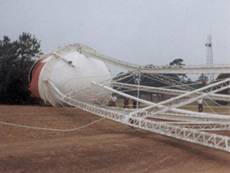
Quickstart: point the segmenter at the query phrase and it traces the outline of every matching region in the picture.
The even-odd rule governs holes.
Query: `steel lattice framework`
[[[224,151],[230,152],[230,137],[211,133],[208,131],[230,130],[230,116],[213,113],[202,113],[181,109],[180,107],[191,103],[203,98],[212,97],[213,99],[220,100],[229,101],[230,99],[227,95],[222,96],[215,93],[230,88],[230,78],[219,81],[198,89],[190,91],[150,87],[137,85],[118,83],[120,82],[112,82],[113,85],[129,89],[131,88],[140,89],[147,91],[163,93],[170,93],[177,96],[158,103],[155,103],[132,96],[120,91],[111,88],[111,83],[99,83],[92,81],[92,86],[109,91],[144,104],[147,107],[133,110],[115,109],[78,100],[73,98],[74,93],[67,94],[62,92],[54,82],[50,80],[50,76],[52,67],[52,61],[56,61],[56,59],[61,59],[71,68],[76,69],[66,59],[56,52],[53,53],[54,58],[47,63],[46,66],[50,66],[49,70],[44,72],[43,81],[47,87],[44,93],[47,97],[55,97],[60,103],[60,105],[69,105],[92,113],[99,116],[127,125],[170,137]],[[141,66],[123,61],[101,54],[90,48],[80,44],[73,44],[64,49],[76,50],[86,56],[92,57],[100,60],[109,63],[119,66],[134,72],[149,74],[158,74],[158,79],[169,83],[180,84],[172,79],[167,81],[167,79],[159,77],[159,74],[189,74],[208,73],[206,74],[230,73],[230,65],[216,65],[194,66]],[[118,81],[127,77],[128,76],[121,76],[116,80]],[[180,87],[183,89],[188,89],[188,87]]]
[[[202,88],[188,92],[187,92],[176,97],[171,98],[165,101],[163,101],[155,105],[150,106],[136,111],[132,114],[137,114],[153,108],[158,108],[163,105],[165,105],[168,107],[162,108],[159,110],[154,110],[154,114],[156,114],[168,111],[174,108],[180,107],[191,103],[205,97],[209,94],[213,94],[213,93],[221,91],[226,89],[230,87],[230,78],[229,78],[222,81],[216,82],[218,83],[211,84]],[[189,96],[193,98],[185,99],[183,98],[189,97]],[[205,93],[199,94],[201,93],[199,92],[207,92]]]
[[[146,86],[142,85],[138,86],[134,84],[123,83],[119,82],[113,82],[112,84],[117,87],[127,89],[137,89],[139,87],[140,90],[143,91],[155,93],[165,94],[175,96],[183,94],[189,91],[184,90],[172,89],[169,89],[160,87]],[[209,94],[208,96],[215,100],[221,101],[225,101],[230,102],[230,97],[229,95],[217,94]]]
[[[125,124],[134,127],[153,132],[159,134],[178,139],[193,143],[199,144],[208,147],[225,151],[230,152],[230,137],[219,135],[201,131],[196,129],[181,127],[177,125],[166,123],[159,122],[142,118],[136,117],[121,113],[117,111],[104,108],[94,105],[75,100],[68,96],[64,95],[60,91],[50,80],[48,83],[53,92],[57,94],[58,99],[59,99],[67,104],[81,109],[90,112],[99,116],[107,118],[117,122]]]

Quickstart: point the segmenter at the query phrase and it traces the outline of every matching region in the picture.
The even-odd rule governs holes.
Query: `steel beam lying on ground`
[[[171,98],[167,100],[160,102],[154,105],[143,108],[138,110],[131,113],[131,115],[133,115],[150,110],[156,108],[158,108],[163,105],[167,107],[164,108],[160,108],[160,110],[154,111],[154,115],[155,114],[168,111],[174,108],[180,107],[193,102],[208,95],[208,93],[204,93],[201,95],[198,94],[201,92],[209,92],[209,94],[212,94],[228,88],[230,87],[230,78],[228,78],[226,79],[209,85],[192,91],[188,92],[185,93],[176,97]],[[194,97],[192,98],[181,101],[181,99],[194,95]],[[179,103],[176,103],[177,102]]]
[[[159,114],[155,114],[155,116],[151,115],[150,117],[163,120],[169,120],[178,121],[176,120],[183,121],[188,121],[186,122],[167,122],[169,121],[163,122],[169,124],[179,125],[182,127],[187,127],[202,130],[212,131],[213,130],[217,131],[221,130],[230,130],[230,123],[216,121],[216,119],[214,118],[209,117],[209,122],[205,121],[202,116],[192,116],[194,117],[188,116],[190,117],[183,115],[185,114],[171,113],[165,113],[163,114],[157,115]],[[212,121],[214,122],[210,122],[210,120]],[[148,114],[147,111],[146,114]]]
[[[183,117],[187,118],[186,117],[190,118],[195,119],[206,121],[215,121],[226,122],[230,122],[230,117],[225,115],[216,114],[206,113],[200,113],[192,111],[180,109],[174,108],[170,111],[176,112],[178,117],[178,118]],[[116,90],[105,85],[104,85],[94,82],[91,83],[99,87],[101,87],[107,90],[111,91],[120,95],[127,98],[132,99],[144,104],[152,106],[156,105],[157,104],[146,100],[141,99],[127,94]],[[148,118],[150,115],[149,112],[145,111],[141,113]],[[161,108],[165,108],[165,106],[163,105],[158,106]],[[170,115],[168,115],[168,118],[172,118],[172,116]],[[153,117],[154,116],[152,114],[151,117]],[[159,116],[158,115],[154,115],[155,118],[155,116]]]
[[[185,93],[189,91],[180,90],[176,89],[170,89],[159,87],[147,86],[141,85],[139,86],[135,84],[131,84],[118,82],[112,82],[113,86],[119,87],[125,89],[131,89],[129,88],[136,89],[139,87],[139,89],[142,91],[151,92],[163,94],[172,95],[180,95]],[[209,94],[208,96],[212,99],[220,101],[225,101],[230,102],[230,95],[218,94]]]
[[[194,129],[205,131],[221,131],[230,130],[230,123],[211,122],[162,122],[165,123],[170,124],[185,128]]]
[[[223,115],[210,113],[200,113],[192,111],[175,108],[172,108],[171,111],[176,112],[172,114],[175,115],[179,118],[183,117],[186,118],[186,117],[190,118],[197,119],[200,121],[201,119],[205,121],[211,121],[230,122],[230,116]],[[145,100],[135,97],[114,89],[105,85],[94,82],[91,83],[97,86],[118,94],[124,97],[135,100],[141,103],[151,106],[155,106],[157,104],[146,100]],[[143,112],[142,110],[142,114],[143,116],[150,115],[149,112],[145,111]],[[167,108],[163,105],[158,106],[161,108]],[[172,118],[172,116],[167,113],[168,118]],[[154,117],[159,115],[151,115],[151,117]],[[140,108],[139,110],[141,110]]]
[[[193,143],[198,144],[209,147],[215,149],[224,150],[222,151],[230,152],[230,137],[204,132],[202,132],[198,130],[186,128],[182,128],[177,126],[166,124],[161,123],[154,121],[148,120],[141,118],[137,118],[128,116],[124,114],[119,113],[115,111],[110,110],[86,103],[76,100],[72,99],[71,97],[67,96],[60,92],[60,90],[51,82],[49,82],[50,87],[51,91],[56,93],[56,97],[61,101],[66,103],[67,104],[86,111],[97,115],[103,117],[134,127],[152,132],[170,137]]]
[[[230,124],[230,122],[229,118],[222,118],[222,116],[221,114],[219,118],[215,118],[219,116],[215,116],[217,115],[213,116],[212,114],[204,113],[206,114],[196,114],[196,112],[195,111],[193,116],[193,114],[184,114],[178,113],[166,112],[158,114],[149,115],[149,114],[147,111],[145,115],[145,113],[143,114],[152,119],[164,120],[169,121],[178,121],[195,122],[206,122],[208,123],[217,122],[221,123]]]

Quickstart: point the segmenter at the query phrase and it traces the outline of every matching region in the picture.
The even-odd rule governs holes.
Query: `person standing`
[[[135,100],[133,100],[133,108],[137,108],[137,101]]]
[[[129,104],[129,99],[128,98],[124,98],[124,108],[128,108]]]
[[[199,99],[198,102],[198,112],[203,112],[203,99]]]
[[[116,106],[117,97],[115,95],[111,97],[113,98],[111,99],[112,103],[111,106],[117,107]]]

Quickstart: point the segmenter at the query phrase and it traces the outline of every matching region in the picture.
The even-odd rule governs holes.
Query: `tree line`
[[[21,33],[17,39],[12,41],[8,36],[4,36],[2,40],[0,40],[0,103],[9,104],[29,104],[35,101],[30,97],[30,93],[28,89],[28,83],[29,85],[28,77],[29,71],[32,65],[36,59],[35,56],[41,53],[40,46],[40,41],[34,36],[29,33]]]

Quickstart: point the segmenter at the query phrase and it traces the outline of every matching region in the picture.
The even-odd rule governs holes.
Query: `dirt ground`
[[[230,173],[230,154],[193,144],[188,143],[151,133],[138,130],[107,120],[103,120],[91,126],[74,132],[65,133],[63,132],[51,132],[6,126],[0,124],[0,172],[7,173],[33,173],[31,172],[42,173],[46,172],[59,173],[71,172],[78,173],[89,173],[93,172],[100,173],[174,173]],[[29,106],[0,106],[0,121],[4,121],[35,126],[64,129],[69,128],[78,127],[97,119],[97,116],[72,108],[60,108]]]

